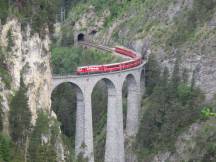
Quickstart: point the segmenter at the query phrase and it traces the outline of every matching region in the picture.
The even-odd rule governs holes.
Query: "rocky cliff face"
[[[11,89],[6,92],[13,94],[13,92],[19,89],[20,83],[20,79],[22,78],[25,85],[29,88],[27,94],[29,101],[29,107],[31,111],[32,115],[32,123],[34,124],[37,117],[37,111],[41,109],[41,110],[45,111],[50,112],[50,103],[51,105],[50,97],[51,75],[50,63],[49,62],[50,57],[50,53],[49,49],[50,41],[47,33],[44,38],[40,38],[38,34],[31,35],[30,27],[24,30],[21,29],[21,25],[16,19],[12,19],[2,26],[1,33],[1,44],[2,48],[7,48],[8,46],[12,46],[10,51],[7,53],[7,57],[6,64],[8,65],[10,74],[12,78],[12,82],[11,85],[12,89]],[[8,110],[7,97],[3,97],[5,101],[4,108]],[[13,44],[9,44],[9,39],[11,39],[12,43]],[[3,96],[6,96],[6,93],[2,93]],[[8,34],[10,31],[10,37]]]
[[[15,93],[20,88],[20,84],[21,78],[27,88],[28,105],[32,116],[31,123],[34,127],[39,112],[45,112],[52,115],[55,120],[55,114],[51,110],[51,98],[50,93],[52,77],[50,63],[50,58],[51,54],[50,49],[50,41],[49,36],[47,30],[43,38],[37,34],[31,34],[31,29],[28,25],[24,30],[22,27],[20,22],[15,18],[14,19],[8,20],[5,24],[0,26],[0,44],[3,51],[6,51],[5,63],[11,78],[10,88],[6,86],[0,75],[0,107],[2,108],[3,116],[2,114],[3,122],[3,133],[9,134],[9,119],[10,102]],[[62,142],[59,129],[59,133],[56,138],[56,142],[55,144],[58,161],[64,161],[65,156],[64,153],[64,146]],[[45,144],[50,141],[52,134],[41,134],[41,140],[44,142],[41,142]],[[54,125],[52,117],[50,118],[50,126]]]

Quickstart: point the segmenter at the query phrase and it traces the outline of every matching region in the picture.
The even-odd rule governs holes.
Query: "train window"
[[[79,42],[80,41],[84,41],[85,39],[85,35],[82,33],[80,33],[77,38]]]

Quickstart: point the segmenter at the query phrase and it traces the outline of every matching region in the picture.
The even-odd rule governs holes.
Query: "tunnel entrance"
[[[78,34],[77,40],[79,41],[77,42],[84,41],[85,41],[85,35],[83,33],[79,33],[81,34]]]

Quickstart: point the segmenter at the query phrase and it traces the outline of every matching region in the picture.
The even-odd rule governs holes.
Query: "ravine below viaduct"
[[[139,124],[139,119],[141,99],[142,95],[144,92],[144,66],[148,60],[144,60],[142,64],[136,67],[130,69],[112,72],[95,74],[83,75],[67,75],[63,76],[53,75],[52,81],[53,79],[52,91],[60,85],[64,83],[70,83],[76,87],[76,97],[77,101],[76,122],[75,149],[76,156],[81,153],[86,157],[87,157],[89,162],[94,162],[93,137],[92,112],[92,105],[91,96],[94,88],[99,81],[104,81],[106,84],[108,92],[107,117],[106,146],[105,144],[105,162],[125,162],[125,157],[124,144],[125,138],[130,138],[135,136],[138,130]],[[123,120],[122,91],[124,82],[126,82],[128,91],[127,102],[127,108],[126,131],[123,130]]]

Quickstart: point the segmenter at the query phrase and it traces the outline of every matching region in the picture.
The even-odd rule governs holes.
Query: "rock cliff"
[[[9,90],[12,95],[14,91],[19,90],[20,82],[21,77],[28,88],[28,92],[27,92],[29,107],[31,111],[32,115],[32,124],[34,124],[36,120],[37,116],[37,111],[41,109],[44,111],[50,112],[50,106],[51,102],[50,97],[51,77],[50,60],[50,51],[49,47],[50,43],[49,37],[47,32],[44,38],[40,38],[38,34],[31,35],[31,31],[29,27],[24,30],[21,29],[21,25],[16,18],[8,21],[5,25],[2,26],[1,33],[1,44],[2,48],[7,48],[11,45],[11,49],[7,54],[6,59],[6,63],[8,66],[9,71],[12,78],[11,87],[13,87]],[[12,44],[7,43],[11,38]],[[7,109],[8,105],[4,104],[5,109]],[[5,98],[5,102],[8,102],[5,97],[2,98]],[[7,94],[3,93],[4,97]],[[7,34],[10,33],[10,36]]]
[[[23,27],[19,21],[15,18],[9,20],[3,25],[1,25],[0,30],[0,40],[1,48],[4,53],[5,57],[4,63],[11,78],[10,86],[8,88],[5,83],[0,76],[0,98],[1,104],[3,123],[3,132],[7,134],[10,132],[9,125],[9,119],[10,103],[11,99],[20,87],[20,82],[22,79],[27,89],[28,106],[31,113],[31,125],[35,126],[38,115],[41,111],[42,112],[52,115],[50,117],[49,126],[50,128],[54,125],[53,120],[56,120],[55,114],[51,110],[51,96],[50,92],[52,82],[52,78],[50,62],[51,53],[50,50],[50,42],[48,28],[43,38],[36,33],[32,34],[30,26]],[[56,151],[59,162],[65,160],[64,146],[61,139],[61,133],[58,127],[58,135],[56,136],[55,143]],[[44,133],[46,134],[41,134],[41,139],[42,143],[47,144],[50,140],[53,135],[49,133]]]

